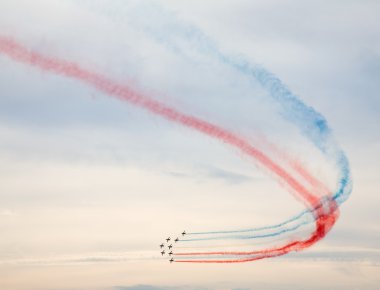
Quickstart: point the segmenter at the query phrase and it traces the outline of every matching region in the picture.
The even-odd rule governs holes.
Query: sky
[[[378,289],[380,269],[380,229],[378,161],[380,157],[380,97],[380,24],[377,16],[380,6],[379,1],[246,1],[168,1],[62,1],[54,0],[20,1],[1,0],[0,5],[0,36],[12,38],[30,50],[76,63],[181,111],[219,125],[245,138],[281,161],[282,156],[269,150],[269,143],[298,161],[330,189],[335,188],[338,169],[330,153],[324,154],[281,112],[281,108],[260,84],[223,62],[211,52],[216,47],[225,55],[259,65],[273,73],[303,101],[325,117],[332,131],[331,141],[343,149],[349,160],[353,185],[352,193],[340,207],[339,219],[326,237],[309,248],[279,257],[246,263],[225,264],[171,264],[160,255],[158,245],[169,235],[173,237],[184,231],[231,230],[260,227],[282,222],[305,208],[280,181],[238,150],[216,139],[158,116],[76,79],[36,68],[0,54],[0,289],[67,290],[105,290],[296,289]],[[313,227],[309,226],[284,238],[305,237]],[[252,245],[259,248],[278,240],[269,240]]]

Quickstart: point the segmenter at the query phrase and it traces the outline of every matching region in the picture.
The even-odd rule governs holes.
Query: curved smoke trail
[[[282,255],[290,251],[299,250],[308,247],[325,236],[334,224],[338,214],[336,203],[333,199],[325,200],[321,199],[312,192],[307,189],[295,178],[268,156],[254,147],[243,138],[221,127],[190,115],[181,112],[171,107],[142,94],[136,91],[129,86],[121,85],[102,75],[86,69],[75,63],[51,57],[45,56],[37,52],[32,51],[9,37],[3,36],[0,39],[0,53],[6,55],[16,61],[31,65],[50,72],[79,80],[98,89],[103,92],[135,105],[170,120],[196,130],[236,148],[246,155],[250,157],[263,168],[269,171],[278,179],[282,182],[286,183],[311,211],[313,211],[316,221],[316,229],[311,236],[307,240],[295,241],[282,246],[260,251],[242,252],[230,252],[176,253],[177,256],[191,256],[236,255],[245,257],[241,258],[224,260],[179,260],[176,262],[200,262],[207,263],[211,262],[224,263],[251,261],[274,256]],[[327,209],[323,203],[324,201],[328,203]]]
[[[322,152],[330,158],[334,158],[340,169],[340,173],[337,190],[331,195],[323,185],[294,160],[288,159],[284,161],[294,170],[297,176],[289,172],[266,153],[256,148],[241,136],[219,126],[188,114],[182,113],[174,108],[153,99],[138,92],[129,86],[121,85],[102,75],[86,69],[75,63],[47,56],[31,50],[9,37],[4,36],[0,37],[0,53],[8,56],[14,60],[34,66],[44,70],[79,80],[90,85],[107,94],[128,102],[170,120],[196,130],[238,149],[287,186],[306,206],[306,210],[282,223],[266,227],[229,231],[217,231],[188,233],[190,237],[179,241],[189,243],[210,240],[224,240],[228,239],[247,240],[280,236],[286,233],[294,231],[311,222],[315,222],[315,229],[308,239],[285,242],[284,245],[256,251],[234,251],[178,252],[174,253],[176,257],[182,257],[175,262],[226,263],[252,261],[282,255],[292,251],[298,251],[310,246],[325,236],[334,224],[338,216],[338,207],[349,195],[351,188],[350,176],[347,158],[344,153],[334,141],[326,121],[321,115],[312,108],[308,107],[287,89],[278,78],[261,67],[250,64],[245,59],[232,57],[222,54],[216,46],[199,29],[176,22],[174,33],[167,34],[167,27],[154,26],[146,30],[158,40],[177,52],[176,43],[179,38],[188,42],[200,52],[216,59],[220,62],[259,82],[281,106],[283,116],[297,126],[302,133]],[[191,235],[202,235],[202,237],[191,238]],[[308,184],[309,188],[305,187],[304,183]],[[277,149],[271,148],[272,153]]]
[[[322,153],[335,162],[339,170],[339,175],[336,188],[330,198],[340,205],[350,196],[352,185],[348,160],[345,154],[335,141],[325,118],[313,108],[305,104],[284,85],[279,78],[259,65],[252,64],[246,58],[228,55],[222,52],[212,39],[195,26],[181,21],[173,14],[166,11],[156,3],[151,1],[129,1],[129,6],[123,1],[114,1],[111,6],[101,1],[84,1],[80,2],[95,12],[107,15],[111,20],[121,24],[125,22],[144,32],[156,41],[180,56],[188,59],[192,57],[186,54],[184,47],[188,47],[206,56],[234,69],[239,73],[258,82],[281,107],[281,115],[288,121],[294,124],[304,136],[318,148]],[[228,231],[227,230],[200,232],[191,232],[190,235],[214,235],[229,234],[233,235],[241,233],[275,230],[274,237],[290,231],[288,226],[295,230],[303,225],[314,222],[315,208],[308,208],[281,223],[263,227]],[[297,172],[308,182],[316,187],[321,185],[315,179],[299,166]],[[265,233],[251,236],[251,238],[263,238],[271,235]],[[210,236],[210,240],[221,239],[221,237]],[[324,196],[330,196],[329,192],[325,189]],[[299,223],[295,226],[291,224]]]
[[[153,2],[139,2],[125,9],[125,5],[121,1],[119,6],[111,5],[102,5],[101,9],[97,9],[97,5],[87,3],[93,10],[110,16],[111,20],[121,23],[127,21],[129,25],[133,25],[147,34],[161,44],[182,57],[189,58],[184,47],[189,47],[199,53],[211,58],[260,84],[281,107],[281,115],[288,121],[294,124],[304,136],[322,152],[329,160],[333,160],[339,169],[339,174],[336,188],[331,193],[305,170],[300,166],[296,166],[295,171],[302,177],[304,182],[312,186],[313,190],[323,192],[320,205],[308,207],[300,213],[281,223],[264,227],[236,230],[228,230],[200,232],[190,232],[186,238],[180,239],[180,243],[235,239],[239,240],[250,239],[260,239],[279,236],[297,230],[301,227],[316,221],[318,230],[318,219],[320,219],[320,211],[326,207],[336,208],[348,198],[352,188],[348,159],[332,136],[331,131],[324,117],[313,108],[306,105],[283,84],[280,79],[260,66],[251,63],[243,57],[235,57],[223,53],[211,39],[195,26],[182,22],[174,15],[165,11]],[[202,253],[188,253],[195,255],[211,255],[210,251]],[[292,167],[294,160],[288,160],[287,164]],[[217,255],[229,255],[232,253],[220,252]],[[272,249],[272,253],[276,253],[278,249]],[[184,254],[176,252],[178,256]],[[287,247],[286,250],[294,250]]]

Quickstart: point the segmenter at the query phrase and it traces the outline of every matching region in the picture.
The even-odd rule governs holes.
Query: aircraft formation
[[[163,256],[166,254],[170,257],[169,262],[171,263],[175,261],[172,255],[174,255],[173,250],[173,243],[169,242],[173,239],[170,237],[169,237],[165,239],[166,242],[161,243],[159,246],[159,247],[161,251],[160,253],[162,257]],[[180,241],[179,237],[177,237],[174,239],[174,243],[176,243]],[[182,237],[186,235],[186,231],[184,231],[181,233]]]

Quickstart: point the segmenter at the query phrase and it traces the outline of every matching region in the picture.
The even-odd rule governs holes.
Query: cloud
[[[8,216],[12,216],[16,214],[17,213],[13,210],[9,209],[3,209],[1,210],[0,208],[0,216],[6,217]]]
[[[115,290],[157,290],[172,289],[176,289],[172,287],[168,288],[163,288],[154,286],[146,285],[138,285],[136,286],[126,286],[128,287],[123,286],[115,287]]]
[[[209,177],[221,179],[229,183],[235,184],[240,183],[246,182],[252,180],[252,178],[246,175],[234,172],[233,172],[219,168],[214,167],[210,167],[207,176]]]
[[[207,290],[207,288],[202,287],[198,287],[180,286],[170,286],[172,287],[165,286],[161,286],[143,285],[138,285],[134,286],[120,286],[113,288],[116,290]]]
[[[309,261],[320,262],[322,261],[327,262],[362,263],[370,263],[379,266],[380,264],[380,251],[376,249],[359,249],[335,250],[330,250],[322,251],[306,251],[301,254],[297,253],[292,253],[286,256],[279,258],[282,259],[292,261]]]
[[[196,169],[192,172],[188,172],[170,171],[166,173],[169,175],[178,178],[194,178],[204,180],[212,179],[216,179],[221,180],[229,184],[238,184],[251,181],[254,179],[253,177],[233,171],[224,169],[219,167],[209,166],[204,166],[204,167]]]

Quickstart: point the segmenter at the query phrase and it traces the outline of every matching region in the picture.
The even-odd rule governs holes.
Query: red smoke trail
[[[47,71],[79,80],[94,87],[102,92],[128,102],[170,120],[203,133],[209,136],[220,140],[238,149],[247,155],[251,157],[263,167],[267,169],[285,183],[300,197],[307,207],[313,209],[317,207],[319,203],[319,198],[311,193],[301,184],[281,167],[262,152],[255,148],[242,138],[229,131],[218,126],[190,115],[185,114],[158,101],[152,99],[134,90],[128,86],[119,84],[104,76],[81,67],[75,63],[56,58],[45,56],[37,52],[31,51],[26,47],[9,37],[4,36],[0,36],[0,53],[6,55],[16,61],[31,65]],[[317,214],[316,231],[309,240],[302,242],[294,242],[282,248],[281,251],[285,253],[290,251],[304,248],[309,246],[322,238],[335,222],[335,217],[334,212],[330,212],[328,216],[321,214]],[[333,218],[333,222],[329,221]]]
[[[156,114],[201,132],[218,139],[239,149],[244,153],[252,157],[263,166],[279,177],[298,193],[311,208],[318,203],[318,199],[309,192],[282,168],[276,164],[268,157],[240,137],[222,128],[208,122],[180,112],[168,106],[141,94],[127,86],[118,84],[102,75],[92,72],[81,67],[74,63],[46,56],[40,54],[29,50],[9,37],[0,37],[0,52],[8,56],[17,61],[32,65],[42,69],[79,80],[91,85],[103,92],[138,106]]]

